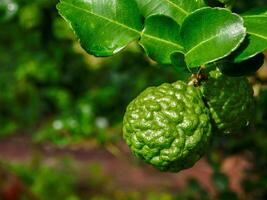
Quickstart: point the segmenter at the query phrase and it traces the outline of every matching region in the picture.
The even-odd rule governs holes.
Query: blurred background
[[[142,49],[133,43],[122,52],[111,58],[96,58],[85,53],[82,49],[65,21],[59,16],[55,7],[58,0],[0,0],[0,200],[149,200],[167,200],[214,199],[230,200],[235,199],[267,199],[267,64],[249,78],[255,90],[256,107],[254,119],[250,126],[232,136],[222,137],[216,136],[207,155],[192,168],[175,174],[159,172],[131,155],[128,148],[122,140],[121,124],[126,105],[146,87],[172,81],[179,79],[179,73],[170,66],[160,66],[150,60],[143,54]],[[235,12],[243,12],[255,6],[267,5],[266,0],[236,0]]]

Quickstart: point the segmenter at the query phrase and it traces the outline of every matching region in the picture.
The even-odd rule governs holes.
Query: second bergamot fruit
[[[249,124],[250,119],[252,115],[254,102],[253,97],[253,90],[251,85],[246,77],[231,77],[223,75],[220,71],[216,70],[209,72],[207,81],[203,82],[200,88],[203,94],[205,100],[209,109],[216,128],[222,133],[227,134],[234,132],[241,128]]]

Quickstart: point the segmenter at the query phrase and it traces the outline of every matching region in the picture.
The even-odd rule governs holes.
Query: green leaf
[[[191,74],[187,67],[186,63],[185,62],[185,58],[183,53],[178,52],[174,52],[171,56],[172,66],[173,64],[174,68],[178,73],[178,79],[181,80],[185,80],[189,78]]]
[[[231,52],[238,48],[240,44],[244,39],[246,35],[246,31],[244,27],[242,18],[226,9],[220,8],[204,8],[196,11],[186,17],[181,27],[181,37],[185,51],[185,58],[187,65],[191,68],[206,64],[228,56]]]
[[[243,16],[256,15],[262,15],[267,14],[267,6],[260,6],[262,7],[257,7],[247,11],[242,14]]]
[[[166,16],[162,15],[155,15],[147,18],[145,22],[145,28],[141,37],[140,44],[143,47],[147,54],[149,56],[156,61],[163,64],[171,64],[170,56],[173,52],[177,51],[182,52],[183,48],[180,41],[180,36],[179,34],[180,30],[180,26],[172,19]]]
[[[231,60],[227,59],[224,59],[216,63],[214,63],[220,70],[223,74],[230,76],[235,76],[233,77],[240,76],[245,76],[250,75],[254,73],[263,65],[264,61],[264,55],[261,53],[253,57],[239,63],[235,63]]]
[[[151,15],[160,14],[166,15],[172,18],[179,24],[181,24],[184,18],[193,11],[200,8],[205,6],[205,4],[203,0],[136,0],[141,11],[144,16],[147,17]]]
[[[188,71],[189,73],[189,71],[186,64],[184,54],[179,52],[173,52],[175,53],[171,54],[171,59],[173,66],[174,66],[178,68],[184,69],[184,71]]]
[[[161,15],[148,17],[145,22],[145,29],[142,31],[141,17],[138,13],[138,8],[136,4],[133,0],[112,0],[114,1],[104,0],[101,1],[97,0],[90,1],[82,0],[62,0],[58,5],[59,12],[70,24],[78,37],[83,48],[89,53],[98,56],[110,56],[118,52],[130,42],[137,39],[141,38],[140,44],[151,58],[162,64],[171,64],[170,56],[172,52],[178,51],[182,52],[183,48],[180,41],[179,37],[180,26],[172,18]]]
[[[63,18],[69,23],[80,40],[81,45],[87,52],[96,56],[110,56],[118,52],[130,42],[139,38],[142,27],[141,18],[136,2],[132,0],[71,0],[61,0],[57,7]]]
[[[246,39],[246,42],[242,44],[242,46],[236,51],[235,56],[234,62],[240,62],[252,57],[261,52],[262,52],[267,49],[267,10],[266,6],[264,10],[263,8],[247,12],[251,14],[245,14],[243,17],[245,24],[246,29],[247,27],[247,33],[248,35]]]

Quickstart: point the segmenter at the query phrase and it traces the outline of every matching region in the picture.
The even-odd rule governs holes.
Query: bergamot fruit
[[[212,118],[215,123],[215,125],[219,131],[225,134],[228,134],[237,130],[244,126],[248,125],[253,107],[254,103],[253,96],[253,90],[251,86],[246,77],[230,77],[223,75],[218,69],[213,71],[209,72],[209,76],[208,80],[202,83],[201,88],[203,95],[211,114]]]
[[[157,87],[152,87],[148,88],[144,91],[128,105],[123,121],[123,136],[127,143],[130,147],[134,155],[144,159],[148,163],[162,171],[166,171],[177,172],[183,169],[193,166],[195,162],[201,158],[208,146],[211,133],[211,126],[209,112],[203,101],[201,92],[193,86],[189,86],[180,80],[172,84],[165,83]]]

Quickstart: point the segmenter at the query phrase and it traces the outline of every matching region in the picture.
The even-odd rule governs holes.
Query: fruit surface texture
[[[135,99],[128,105],[123,122],[123,136],[133,153],[155,167],[162,171],[166,171],[177,172],[183,169],[193,166],[196,161],[200,159],[207,149],[211,135],[211,126],[209,112],[202,99],[202,95],[200,90],[181,81],[170,84],[165,83],[157,87],[150,87],[145,90]]]
[[[207,81],[202,84],[201,89],[210,111],[213,120],[218,130],[224,134],[228,134],[233,132],[249,124],[250,119],[252,115],[254,102],[253,97],[253,90],[247,78],[245,77],[229,77],[224,75],[220,72],[216,70],[209,72],[209,77]]]

